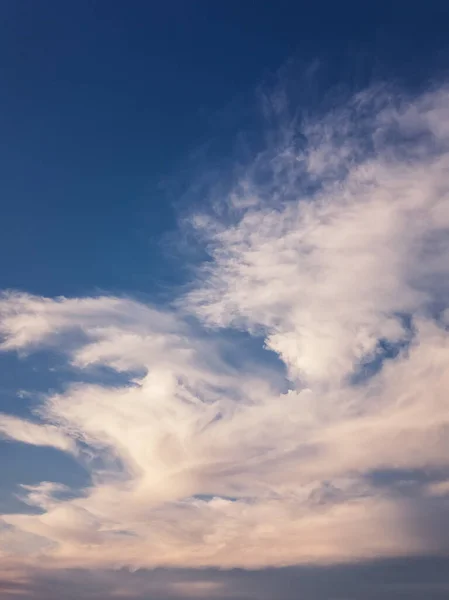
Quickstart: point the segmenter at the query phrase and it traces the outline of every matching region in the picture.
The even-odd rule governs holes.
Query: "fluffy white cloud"
[[[250,179],[233,196],[251,195],[253,206],[246,210],[229,226],[196,216],[194,222],[205,231],[214,261],[204,266],[205,283],[190,294],[189,300],[196,313],[213,325],[261,329],[266,333],[268,347],[278,353],[289,367],[292,375],[310,383],[335,381],[350,374],[357,365],[375,355],[380,339],[395,343],[410,337],[403,324],[403,315],[424,315],[437,308],[443,308],[448,296],[449,254],[449,182],[447,176],[449,165],[447,126],[449,95],[443,90],[394,109],[388,104],[378,112],[372,112],[378,96],[356,98],[351,105],[317,123],[306,125],[304,131],[311,143],[300,153],[291,144],[260,158],[258,168],[268,171],[270,184],[278,193],[275,203],[264,194],[268,183],[261,185]],[[317,187],[312,197],[309,189],[312,183]]]
[[[260,156],[226,201],[233,222],[199,214],[192,220],[206,238],[212,256],[189,294],[179,299],[177,307],[164,311],[124,298],[49,299],[21,294],[6,294],[0,303],[2,350],[24,352],[49,344],[65,353],[74,368],[82,370],[100,364],[129,375],[128,383],[112,387],[89,383],[69,386],[63,393],[49,394],[39,409],[39,424],[4,415],[0,421],[4,435],[31,444],[47,444],[77,454],[91,472],[93,484],[75,499],[48,482],[24,490],[25,500],[42,509],[42,514],[3,515],[5,537],[3,553],[23,553],[32,538],[31,560],[66,566],[257,566],[339,561],[440,551],[449,541],[435,534],[434,518],[447,518],[447,486],[443,477],[413,495],[373,483],[371,474],[385,470],[442,470],[449,468],[449,342],[447,313],[449,304],[449,92],[443,89],[406,103],[392,103],[376,95],[364,94],[336,113],[303,127],[309,145],[298,151],[291,131],[280,146]],[[264,349],[247,360],[238,346],[230,363],[222,334],[205,330],[210,324],[217,328],[238,327],[264,336],[266,347],[276,352],[287,368],[290,389],[287,393],[273,370],[253,366]],[[192,312],[203,325],[191,321]]]

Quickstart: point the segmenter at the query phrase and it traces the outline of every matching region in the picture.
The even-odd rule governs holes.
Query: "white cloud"
[[[56,448],[63,451],[75,453],[76,449],[75,442],[59,430],[56,426],[44,424],[39,424],[15,417],[3,414],[0,414],[0,437],[2,437],[27,444],[38,446],[47,446]]]
[[[32,444],[45,443],[69,452],[76,442],[94,481],[78,498],[59,496],[60,488],[46,483],[25,490],[27,501],[42,508],[42,515],[3,515],[11,546],[11,530],[23,552],[31,535],[35,560],[63,566],[258,566],[338,561],[439,551],[446,541],[419,530],[423,502],[438,497],[435,513],[445,515],[443,484],[432,483],[420,497],[407,497],[373,484],[369,476],[374,470],[448,469],[449,387],[449,340],[446,315],[449,308],[449,125],[449,93],[443,89],[405,104],[393,104],[366,93],[340,111],[304,128],[310,144],[299,153],[286,135],[283,146],[260,156],[231,195],[233,223],[199,215],[194,220],[209,241],[212,257],[189,295],[178,300],[178,308],[164,311],[124,298],[49,299],[21,294],[6,294],[0,303],[2,350],[23,352],[48,343],[66,353],[73,367],[83,370],[98,364],[129,374],[130,382],[116,387],[87,383],[70,386],[60,394],[49,394],[39,409],[40,425],[5,415],[0,422],[9,437]],[[271,370],[251,367],[238,346],[234,350],[234,367],[227,360],[221,333],[205,331],[184,316],[191,311],[208,326],[238,328],[264,335],[267,347],[276,352],[287,367],[291,390],[285,392]],[[387,359],[380,343],[398,354]]]
[[[266,332],[268,347],[279,353],[294,375],[314,383],[347,376],[360,361],[374,354],[380,338],[395,343],[409,337],[399,317],[404,314],[426,314],[447,288],[449,266],[449,184],[447,178],[449,136],[444,134],[449,102],[449,93],[439,92],[395,111],[387,105],[366,124],[366,102],[358,102],[321,122],[306,126],[304,133],[310,138],[310,146],[300,154],[287,146],[274,161],[272,154],[259,160],[271,176],[271,184],[279,193],[277,206],[265,200],[265,186],[247,182],[243,192],[260,198],[257,208],[246,210],[232,226],[223,228],[216,223],[209,238],[213,262],[205,266],[205,283],[190,294],[190,301],[197,314],[213,325],[261,328]],[[320,187],[311,201],[307,183],[320,178]],[[435,140],[434,124],[439,119],[441,124]],[[362,153],[365,146],[372,147],[370,154]],[[393,144],[388,139],[394,135],[400,139]],[[439,279],[446,287],[443,291],[438,286]],[[413,124],[424,140],[414,131],[411,139]],[[287,166],[285,174],[279,166]]]

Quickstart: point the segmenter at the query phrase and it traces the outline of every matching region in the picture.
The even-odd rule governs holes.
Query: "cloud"
[[[404,325],[403,315],[426,315],[447,299],[449,213],[447,170],[449,165],[447,129],[448,93],[442,90],[398,107],[386,104],[377,113],[378,95],[357,97],[350,105],[319,122],[304,124],[303,133],[310,141],[305,149],[297,150],[289,135],[277,149],[259,157],[256,173],[250,173],[234,194],[240,202],[249,195],[256,206],[239,212],[230,226],[196,216],[192,220],[204,232],[213,260],[203,268],[204,283],[191,292],[189,300],[196,313],[212,325],[260,329],[265,332],[268,347],[278,353],[289,367],[291,374],[307,383],[343,379],[362,361],[371,358],[378,351],[379,339],[394,345],[408,339],[410,333]],[[265,181],[259,185],[257,177],[260,170],[265,171]],[[311,196],[310,187],[313,183],[316,189]],[[272,188],[278,193],[274,203]]]
[[[74,441],[60,431],[56,426],[50,425],[41,425],[22,419],[4,414],[0,414],[0,436],[9,439],[24,443],[37,446],[49,446],[63,451],[75,453],[76,449]]]
[[[40,514],[3,515],[2,552],[13,560],[24,556],[39,568],[184,567],[257,568],[267,566],[338,563],[373,558],[448,552],[449,538],[434,525],[448,518],[449,498],[444,476],[434,476],[408,494],[396,487],[375,485],[373,472],[411,470],[435,473],[449,468],[449,335],[449,179],[449,92],[443,88],[407,101],[378,90],[358,95],[342,108],[320,118],[286,125],[267,151],[259,155],[226,198],[208,213],[193,215],[191,222],[211,253],[188,292],[164,309],[121,297],[45,298],[19,293],[5,293],[0,303],[2,350],[22,353],[49,346],[65,355],[72,368],[82,374],[99,365],[120,372],[123,378],[115,387],[89,382],[72,384],[60,393],[48,393],[37,411],[39,424],[3,414],[0,424],[5,435],[28,444],[46,444],[77,455],[92,475],[92,484],[76,497],[49,481],[24,489],[25,500],[40,509]],[[254,337],[251,355],[235,340],[230,354],[229,327]],[[268,349],[277,354],[285,369],[262,362]]]
[[[64,570],[48,572],[37,569],[28,569],[26,574],[9,569],[3,583],[0,578],[0,590],[3,598],[8,600],[22,596],[40,600],[59,600],[62,596],[68,600],[76,600],[81,597],[91,600],[107,600],[114,598],[145,600],[156,598],[163,600],[176,600],[193,597],[210,597],[218,600],[239,599],[270,600],[275,597],[281,600],[296,600],[299,592],[303,598],[317,600],[333,598],[356,598],[360,600],[369,600],[380,595],[387,600],[392,600],[402,595],[411,600],[420,600],[423,596],[438,600],[446,599],[449,586],[447,567],[447,559],[434,556],[403,560],[380,560],[356,564],[318,567],[310,565],[278,569],[224,571],[219,569],[161,569],[132,572],[122,569],[114,571],[97,570]]]

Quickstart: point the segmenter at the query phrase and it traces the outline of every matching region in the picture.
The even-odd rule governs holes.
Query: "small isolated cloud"
[[[49,346],[65,355],[68,362],[82,373],[98,365],[123,373],[125,382],[114,387],[86,382],[68,385],[62,393],[47,393],[32,421],[6,415],[0,416],[1,435],[31,445],[47,445],[75,455],[91,472],[92,484],[76,497],[47,482],[23,489],[24,498],[41,513],[2,515],[0,551],[13,566],[23,561],[35,568],[245,567],[340,563],[373,558],[446,553],[449,539],[437,525],[448,518],[449,416],[449,90],[441,88],[407,101],[386,92],[365,92],[321,119],[286,126],[274,145],[257,157],[214,213],[193,215],[191,222],[210,253],[189,291],[164,310],[122,297],[46,298],[11,292],[0,299],[2,350],[22,353]],[[397,486],[377,485],[372,474],[384,471],[437,473],[407,494]],[[240,329],[264,343],[248,358],[236,344],[230,361],[228,328]],[[184,594],[214,596],[215,583],[194,581]],[[276,353],[286,370],[256,366],[266,349]]]

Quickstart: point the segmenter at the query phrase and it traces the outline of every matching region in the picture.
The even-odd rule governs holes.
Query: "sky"
[[[446,2],[308,2],[105,1],[4,0],[0,9],[0,595],[3,599],[270,600],[440,600],[449,595],[449,176],[449,7]]]

